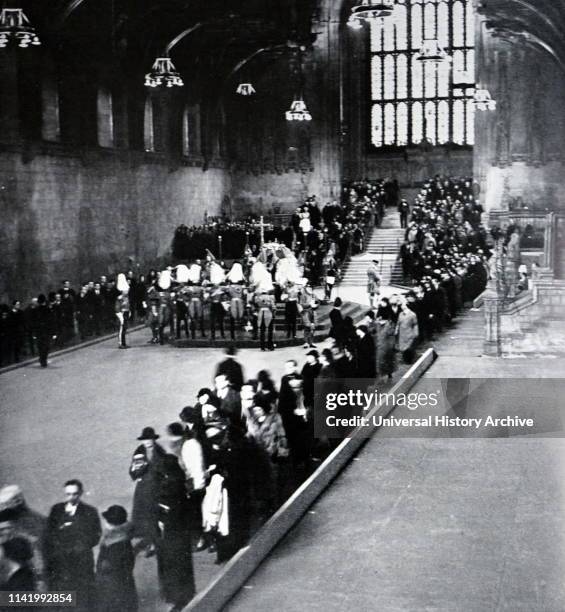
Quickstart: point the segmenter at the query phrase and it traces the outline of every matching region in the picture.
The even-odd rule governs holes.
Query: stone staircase
[[[533,282],[532,291],[523,292],[516,297],[511,304],[504,308],[501,318],[501,342],[503,355],[511,357],[515,356],[532,354],[545,355],[563,355],[565,351],[565,280],[539,280]]]
[[[429,347],[432,347],[440,357],[477,357],[482,355],[483,351],[485,331],[485,317],[484,308],[472,308],[461,311],[458,316],[444,331],[437,339],[429,343]]]
[[[380,227],[374,228],[368,239],[365,252],[352,257],[345,270],[341,280],[341,286],[365,286],[367,281],[366,271],[371,261],[375,259],[379,261],[379,269],[382,286],[395,285],[402,285],[403,281],[402,276],[401,265],[398,259],[399,249],[404,239],[405,230],[400,227],[400,219],[397,211],[389,210],[384,218]]]

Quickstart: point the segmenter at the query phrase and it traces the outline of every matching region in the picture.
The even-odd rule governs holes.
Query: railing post
[[[501,340],[501,312],[503,304],[503,298],[498,294],[495,283],[489,282],[486,289],[482,295],[483,301],[485,308],[485,337],[483,347],[485,355],[490,356],[498,357],[502,355]]]

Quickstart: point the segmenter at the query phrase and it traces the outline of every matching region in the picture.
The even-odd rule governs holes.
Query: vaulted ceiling
[[[485,17],[487,27],[496,36],[535,47],[550,55],[561,67],[565,72],[565,0],[482,0],[477,3],[477,11]]]
[[[155,57],[162,55],[168,44],[183,32],[190,32],[176,44],[171,54],[180,71],[201,71],[214,78],[225,77],[242,62],[252,61],[255,70],[265,69],[275,59],[297,48],[310,46],[315,37],[311,32],[312,17],[315,7],[315,0],[50,0],[20,0],[17,5],[22,7],[40,33],[46,49],[55,55],[63,56],[71,63],[75,61],[86,66],[91,62],[102,64],[118,64],[130,74],[138,74],[149,69]]]

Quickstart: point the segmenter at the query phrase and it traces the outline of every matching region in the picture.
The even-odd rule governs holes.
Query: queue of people
[[[401,247],[400,256],[405,279],[415,284],[429,285],[435,280],[448,285],[454,284],[460,288],[462,302],[470,302],[485,289],[487,270],[486,266],[490,253],[487,243],[487,230],[482,224],[482,206],[475,197],[472,179],[445,178],[437,175],[432,179],[426,182],[420,191],[411,210],[410,221],[405,233],[405,241]]]
[[[278,385],[267,370],[260,370],[254,378],[247,378],[233,347],[215,369],[212,388],[200,388],[190,404],[180,409],[178,420],[166,426],[161,434],[151,425],[142,426],[131,456],[128,470],[134,486],[131,515],[122,505],[110,505],[103,513],[83,501],[84,484],[74,477],[64,482],[62,501],[54,505],[46,518],[29,509],[19,486],[9,485],[0,488],[0,590],[77,592],[76,609],[82,612],[137,611],[138,599],[134,570],[137,556],[156,559],[156,574],[162,598],[174,612],[183,608],[195,594],[194,567],[199,552],[214,552],[218,565],[225,562],[247,543],[252,533],[264,523],[331,450],[332,442],[315,436],[314,423],[316,379],[333,380],[336,376],[367,377],[372,348],[366,325],[360,325],[347,343],[342,335],[323,351],[309,350],[301,366],[296,359],[288,359]]]

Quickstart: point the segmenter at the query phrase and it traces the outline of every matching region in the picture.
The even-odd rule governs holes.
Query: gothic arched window
[[[393,16],[385,18],[382,23],[372,22],[370,27],[371,75],[371,142],[374,147],[401,147],[420,144],[424,139],[435,145],[451,143],[458,145],[474,145],[473,106],[469,89],[453,88],[454,77],[464,72],[474,77],[474,15],[472,0],[404,0],[403,4],[397,5]],[[418,60],[423,40],[436,39],[452,59],[437,66]]]

